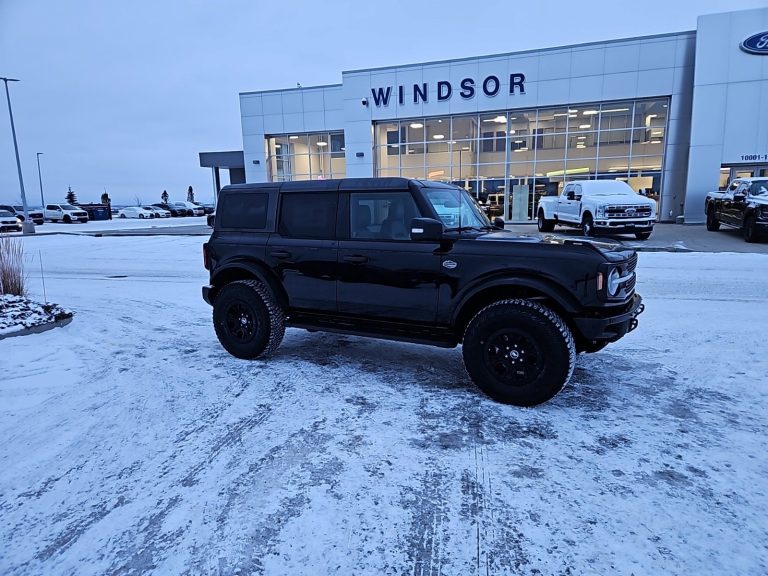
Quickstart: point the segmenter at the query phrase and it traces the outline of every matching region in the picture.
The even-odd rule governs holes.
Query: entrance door
[[[730,173],[729,182],[737,178],[763,177],[768,175],[768,164],[759,164],[755,165],[750,165],[730,166]]]

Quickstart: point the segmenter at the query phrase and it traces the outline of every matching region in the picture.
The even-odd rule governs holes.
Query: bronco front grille
[[[627,260],[625,268],[624,274],[631,273],[631,277],[622,284],[625,294],[630,295],[634,290],[636,282],[636,274],[634,274],[638,261],[638,257],[636,253]]]

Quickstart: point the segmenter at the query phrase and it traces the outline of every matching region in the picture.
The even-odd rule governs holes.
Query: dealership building
[[[240,93],[243,153],[225,162],[226,153],[201,154],[201,164],[214,169],[215,187],[219,186],[219,167],[229,168],[231,181],[259,182],[381,176],[398,176],[451,182],[468,189],[482,201],[504,201],[509,222],[535,221],[536,202],[542,194],[557,194],[567,181],[582,179],[620,179],[658,201],[661,221],[703,222],[704,195],[738,176],[768,176],[768,12],[767,8],[701,16],[694,31],[641,37],[486,56],[343,72],[341,84]]]

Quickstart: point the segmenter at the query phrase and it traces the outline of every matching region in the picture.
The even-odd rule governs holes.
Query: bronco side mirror
[[[505,226],[505,220],[502,218],[498,216],[494,218],[492,223],[495,228],[504,230]]]
[[[412,240],[431,241],[439,241],[443,238],[444,227],[442,222],[438,220],[430,218],[415,218],[411,220],[410,229],[410,237]]]

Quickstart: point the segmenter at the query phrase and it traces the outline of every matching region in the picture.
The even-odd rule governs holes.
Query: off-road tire
[[[756,221],[754,215],[749,215],[745,220],[743,226],[743,236],[745,241],[749,243],[759,242],[760,236],[757,228]]]
[[[545,218],[543,210],[540,210],[538,214],[537,227],[540,232],[553,232],[555,225],[555,220],[550,220]]]
[[[711,208],[707,211],[706,220],[706,229],[709,231],[718,231],[720,228],[720,222],[715,215],[715,210]]]
[[[594,225],[592,216],[589,214],[585,214],[583,217],[581,226],[582,230],[582,234],[586,237],[594,237]]]
[[[233,356],[244,359],[270,356],[279,346],[285,333],[285,314],[265,286],[257,280],[238,280],[225,285],[216,296],[213,306],[213,321],[216,334],[223,347]]]
[[[651,237],[651,232],[636,232],[635,235],[636,239],[641,240],[646,240]]]
[[[72,222],[72,220],[70,216],[68,215],[64,215],[63,220],[63,222],[67,224],[71,224]]]
[[[554,312],[540,303],[524,299],[508,299],[495,302],[479,311],[468,324],[464,334],[462,351],[466,369],[473,382],[485,393],[496,401],[519,406],[533,406],[544,402],[555,396],[570,379],[575,365],[576,349],[572,333],[563,320]]]

